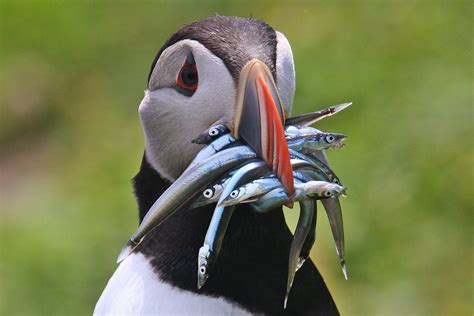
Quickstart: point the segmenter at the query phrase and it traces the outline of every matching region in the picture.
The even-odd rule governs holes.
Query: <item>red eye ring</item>
[[[177,76],[176,81],[176,87],[178,91],[190,97],[196,90],[198,85],[198,74],[196,65],[193,57],[191,53],[189,53],[180,70]]]

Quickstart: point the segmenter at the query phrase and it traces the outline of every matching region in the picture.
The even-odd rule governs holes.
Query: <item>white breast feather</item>
[[[112,315],[116,316],[123,315],[232,315],[252,315],[241,307],[228,301],[223,298],[215,298],[197,294],[179,289],[161,281],[144,255],[140,254],[132,254],[121,263],[109,281],[97,303],[94,311],[94,315]]]

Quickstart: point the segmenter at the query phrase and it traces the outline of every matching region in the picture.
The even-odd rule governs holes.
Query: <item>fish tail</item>
[[[287,285],[287,290],[285,296],[284,302],[284,306],[283,306],[285,310],[287,308],[287,304],[289,296],[292,286],[293,280],[290,281],[292,282]]]

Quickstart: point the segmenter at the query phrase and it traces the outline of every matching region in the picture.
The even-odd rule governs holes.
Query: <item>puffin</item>
[[[231,130],[268,162],[287,189],[291,191],[291,165],[289,172],[281,133],[267,134],[268,124],[282,127],[281,120],[290,115],[295,91],[295,70],[292,50],[286,37],[264,22],[256,19],[216,15],[184,26],[171,35],[158,52],[151,65],[144,97],[139,106],[139,116],[144,131],[145,147],[140,169],[132,181],[141,221],[157,198],[180,176],[203,146],[192,142],[215,122],[225,121]],[[283,307],[288,271],[288,256],[293,235],[287,225],[281,207],[260,215],[244,204],[237,206],[226,233],[221,252],[208,280],[202,288],[197,287],[198,252],[204,239],[215,205],[211,204],[197,208],[183,207],[150,232],[133,252],[119,264],[96,303],[93,315],[338,315],[338,309],[322,277],[314,263],[309,258],[297,272],[287,306]],[[239,109],[245,98],[251,99],[255,91],[266,92],[262,105],[247,105],[245,110]],[[242,85],[248,90],[242,97]],[[273,150],[274,155],[268,153],[268,147]]]

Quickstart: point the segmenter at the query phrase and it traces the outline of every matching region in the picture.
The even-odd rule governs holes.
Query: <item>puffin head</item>
[[[294,64],[291,48],[285,36],[262,21],[246,18],[215,16],[184,26],[173,34],[158,52],[152,64],[148,79],[148,86],[139,108],[139,113],[145,136],[145,156],[150,165],[164,178],[173,181],[185,170],[202,146],[191,142],[218,120],[224,120],[236,138],[241,137],[270,163],[276,159],[274,141],[279,142],[281,137],[271,125],[273,121],[283,120],[290,114],[295,88]],[[257,130],[251,126],[258,126]]]

